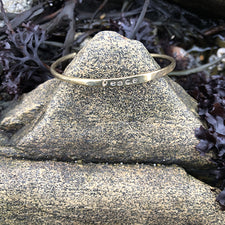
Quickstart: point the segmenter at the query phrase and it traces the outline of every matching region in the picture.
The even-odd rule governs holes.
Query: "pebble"
[[[4,8],[7,11],[5,12],[14,13],[20,13],[26,10],[28,10],[31,6],[33,2],[33,0],[17,0],[13,1],[9,0],[3,0]]]
[[[4,8],[7,13],[17,13],[17,14],[27,10],[31,8],[33,1],[34,0],[18,0],[14,1],[8,0],[2,0],[3,2]],[[0,27],[3,27],[4,26],[4,22],[0,20]]]

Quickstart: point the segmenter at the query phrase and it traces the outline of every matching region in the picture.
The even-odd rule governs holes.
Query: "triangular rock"
[[[11,109],[6,110],[2,116],[1,127],[5,131],[9,130],[13,131],[13,135],[8,137],[8,143],[1,154],[39,159],[80,160],[96,162],[135,162],[162,163],[169,164],[174,163],[186,166],[203,166],[208,164],[207,160],[201,157],[194,148],[198,141],[194,135],[194,129],[202,125],[195,111],[196,103],[181,87],[166,76],[146,83],[131,86],[112,88],[101,88],[80,86],[58,81],[54,79],[47,82],[28,94]],[[160,68],[145,48],[140,42],[128,39],[114,32],[106,31],[99,33],[80,51],[67,68],[65,73],[70,76],[75,76],[89,78],[103,78],[129,76],[154,70]]]

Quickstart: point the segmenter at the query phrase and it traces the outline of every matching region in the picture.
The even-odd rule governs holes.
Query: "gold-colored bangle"
[[[66,60],[70,59],[75,57],[76,53],[72,53],[72,54],[67,55],[60,58],[53,63],[50,68],[51,73],[57,78],[61,80],[75,84],[87,86],[108,87],[113,87],[126,86],[138,84],[142,83],[147,82],[154,79],[159,78],[166,75],[172,71],[175,67],[176,64],[174,59],[171,57],[166,55],[156,54],[152,54],[150,55],[154,58],[159,58],[168,60],[170,63],[169,65],[163,68],[153,71],[136,75],[129,76],[125,77],[116,78],[104,79],[94,79],[82,78],[72,77],[60,74],[55,70],[58,65]]]

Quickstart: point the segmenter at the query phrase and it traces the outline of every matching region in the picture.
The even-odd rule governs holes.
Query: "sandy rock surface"
[[[3,131],[2,135],[5,139],[2,145],[6,146],[1,155],[38,159],[81,160],[88,162],[145,162],[169,164],[173,163],[184,166],[197,167],[203,167],[209,164],[207,159],[199,156],[194,148],[198,141],[195,137],[194,132],[201,124],[196,112],[196,103],[181,87],[166,76],[143,84],[110,88],[85,87],[71,84],[54,79],[44,83],[3,112],[0,123],[0,127]],[[128,39],[114,32],[105,31],[98,34],[83,48],[68,66],[65,73],[69,76],[75,76],[87,78],[103,78],[128,76],[155,70],[159,67],[145,48],[140,42]]]

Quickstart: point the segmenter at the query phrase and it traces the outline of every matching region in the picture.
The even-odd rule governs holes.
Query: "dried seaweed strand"
[[[176,71],[169,73],[169,75],[176,76],[184,76],[195,73],[200,72],[216,64],[221,61],[221,60],[225,58],[225,55],[221,56],[223,57],[218,58],[211,62],[200,66],[195,68],[189,69],[188,70]]]
[[[132,39],[136,36],[135,35],[137,32],[145,16],[147,9],[149,5],[150,0],[145,0],[145,3],[144,4],[140,15],[134,29],[130,36],[128,38]]]
[[[9,29],[12,33],[13,31],[13,30],[9,20],[7,16],[4,8],[4,4],[3,4],[2,0],[0,0],[0,4],[1,12],[3,16],[6,27],[7,25],[8,31]]]
[[[103,9],[106,4],[107,4],[108,0],[104,0],[103,2],[99,7],[94,13],[92,16],[90,24],[91,23],[92,23],[94,19],[98,13],[99,12]]]
[[[72,46],[72,44],[74,41],[75,30],[74,9],[76,4],[76,0],[71,0],[73,1],[68,2],[68,6],[67,14],[69,21],[70,19],[69,25],[69,29],[66,35],[65,41],[64,42],[64,46],[63,55],[65,55],[69,54]],[[67,5],[65,6],[66,8],[67,6]]]

